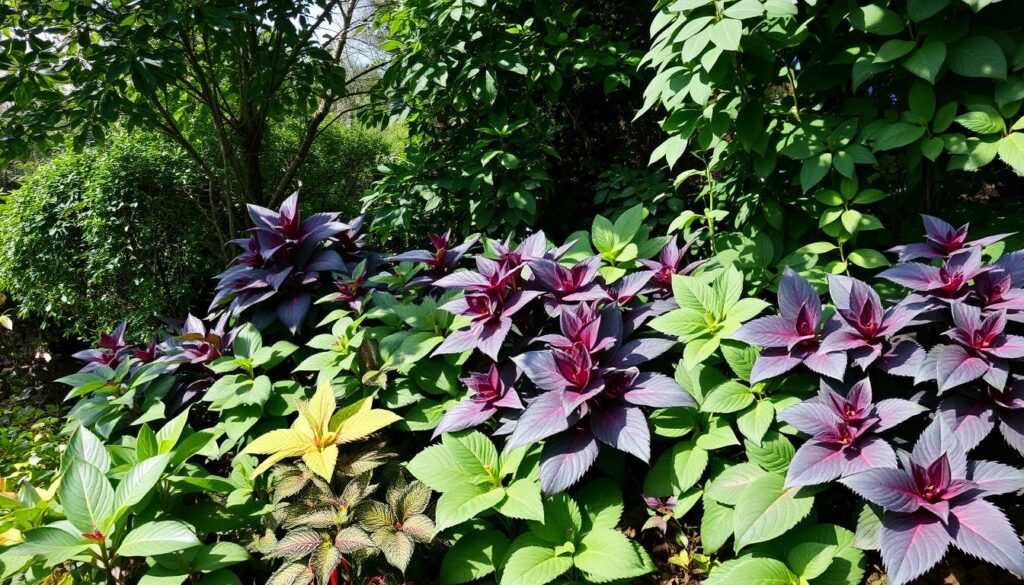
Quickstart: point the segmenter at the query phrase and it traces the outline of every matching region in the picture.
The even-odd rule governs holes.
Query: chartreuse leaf
[[[242,454],[259,454],[270,455],[254,470],[255,475],[261,473],[283,459],[290,457],[301,457],[310,469],[325,479],[330,480],[338,458],[338,445],[360,440],[401,418],[387,410],[373,409],[370,398],[363,399],[333,414],[336,404],[332,388],[327,384],[321,384],[311,399],[298,405],[299,414],[289,429],[273,430],[257,438],[243,449]]]
[[[532,520],[543,522],[544,518],[544,512],[539,483],[534,479],[527,478],[514,481],[505,489],[504,498],[493,507],[501,514],[512,518]]]
[[[823,573],[832,563],[837,551],[837,546],[815,542],[804,542],[795,545],[789,549],[786,558],[786,563],[791,570],[804,579],[814,579]]]
[[[439,444],[428,447],[416,455],[407,465],[407,470],[417,479],[435,491],[444,492],[455,490],[474,483],[474,476],[469,472],[461,468],[448,448],[444,444]]]
[[[622,533],[615,530],[602,528],[593,530],[584,535],[580,541],[573,558],[573,564],[584,573],[587,582],[601,583],[623,579],[630,579],[651,572],[654,567],[647,554]]]
[[[138,526],[128,533],[117,550],[118,555],[125,557],[141,557],[152,556],[174,552],[197,546],[201,544],[193,532],[184,524],[174,521],[157,521],[146,523]]]
[[[703,503],[704,513],[701,520],[700,531],[703,548],[706,553],[713,553],[721,548],[733,534],[733,526],[734,508],[717,502],[706,493],[703,497]]]
[[[456,585],[480,579],[495,572],[497,566],[502,560],[510,544],[504,534],[491,528],[469,532],[462,536],[449,550],[442,561],[439,581],[440,585]]]
[[[741,549],[748,545],[769,540],[781,535],[792,528],[808,514],[813,506],[814,498],[800,488],[784,488],[785,479],[781,474],[769,473],[753,482],[743,491],[735,508],[733,527],[736,537],[736,549]]]
[[[707,579],[703,581],[704,585],[731,585],[735,584],[752,585],[794,585],[797,581],[797,576],[790,571],[784,563],[776,559],[768,558],[742,558],[728,561],[712,571]]]
[[[436,523],[438,532],[461,523],[496,505],[504,499],[506,493],[503,487],[495,487],[484,485],[465,484],[457,488],[442,493],[436,505]]]
[[[557,553],[551,544],[542,540],[532,533],[520,535],[512,544],[507,559],[504,564],[500,580],[500,585],[544,585],[553,581],[572,567],[572,558],[566,553]]]
[[[575,540],[581,532],[583,527],[582,515],[578,505],[574,500],[564,493],[560,493],[553,496],[544,502],[544,523],[532,521],[528,523],[531,533],[552,546],[559,546]]]
[[[473,478],[474,483],[483,481],[498,484],[498,453],[491,440],[479,431],[467,431],[458,433],[445,433],[442,437],[442,443],[451,455],[457,466]]]
[[[106,534],[114,508],[114,491],[104,474],[96,466],[81,460],[75,460],[65,472],[58,489],[58,498],[68,520],[82,533],[92,533],[98,530]]]

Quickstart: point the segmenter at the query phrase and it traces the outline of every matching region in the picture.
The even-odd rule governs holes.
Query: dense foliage
[[[393,53],[393,60],[376,90],[370,118],[381,123],[402,118],[409,126],[409,145],[404,160],[388,166],[387,174],[367,198],[381,232],[398,237],[407,229],[444,231],[453,225],[464,234],[484,228],[525,232],[529,226],[566,233],[562,213],[582,212],[593,215],[592,201],[620,200],[657,182],[645,168],[647,152],[658,138],[656,127],[629,123],[639,105],[643,78],[637,70],[651,6],[650,2],[549,2],[416,0],[397,4],[377,14],[378,25],[387,32],[388,41],[381,47]]]
[[[965,0],[794,3],[787,0],[681,0],[655,4],[415,0],[382,6],[377,18],[395,58],[375,93],[371,119],[406,118],[409,147],[366,198],[367,216],[311,209],[295,195],[247,205],[248,223],[203,307],[172,332],[135,344],[135,323],[107,323],[94,347],[75,354],[80,369],[59,379],[68,389],[62,454],[44,444],[20,456],[42,459],[40,469],[17,462],[0,490],[0,578],[19,585],[73,579],[79,582],[310,585],[417,583],[527,585],[586,583],[703,583],[707,585],[891,585],[971,579],[992,584],[1024,577],[1020,496],[1024,489],[1024,253],[1010,201],[1018,185],[1024,32],[1018,3]],[[970,206],[971,216],[1003,219],[965,223],[954,210]]]
[[[127,318],[135,328],[157,331],[160,318],[185,314],[207,288],[206,281],[217,266],[222,253],[210,238],[196,201],[206,197],[206,186],[182,151],[157,135],[111,137],[105,147],[60,154],[24,177],[20,189],[0,195],[0,287],[18,300],[19,308],[73,335],[87,336],[96,327],[110,327]]]
[[[877,268],[887,262],[874,245],[896,243],[877,231],[908,210],[937,209],[993,180],[1020,186],[1013,173],[1024,174],[1024,138],[1020,107],[1024,101],[1022,13],[1020,3],[929,0],[881,2],[804,2],[745,0],[712,3],[700,1],[662,2],[651,26],[653,43],[643,62],[657,73],[646,89],[643,111],[658,112],[668,137],[652,154],[652,161],[664,160],[678,171],[676,181],[691,185],[701,205],[686,219],[707,225],[715,250],[735,249],[750,269],[766,268],[779,261],[799,267],[820,282],[824,273],[843,273],[850,267]]]

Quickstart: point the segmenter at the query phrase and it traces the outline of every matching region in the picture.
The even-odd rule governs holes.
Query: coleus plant
[[[940,392],[971,382],[980,378],[997,390],[1002,390],[1007,384],[1010,360],[1024,359],[1024,337],[1006,333],[1007,320],[1005,311],[993,312],[983,315],[981,309],[961,302],[953,302],[951,308],[953,327],[944,334],[956,343],[947,345],[939,344],[930,350],[927,361],[918,377],[919,381],[936,379]]]
[[[321,477],[329,481],[333,473],[339,457],[339,446],[363,439],[401,418],[397,415],[386,410],[372,408],[372,399],[368,397],[337,410],[334,393],[329,384],[319,385],[311,400],[299,404],[299,413],[289,429],[273,430],[255,439],[243,449],[242,454],[270,455],[256,468],[255,473],[259,474],[286,458],[300,457],[307,467]]]
[[[958,439],[941,417],[937,417],[919,438],[910,456],[903,460],[900,467],[872,469],[844,478],[841,482],[862,497],[884,510],[878,528],[880,532],[878,541],[890,584],[902,585],[922,574],[941,560],[950,546],[1004,568],[1018,575],[1024,575],[1024,549],[1016,532],[1000,509],[984,498],[989,496],[1015,492],[1024,489],[1024,474],[1012,467],[990,461],[969,461]]]
[[[944,417],[949,427],[955,431],[963,447],[967,450],[971,450],[984,440],[997,426],[1006,443],[1024,456],[1024,379],[1016,376],[1009,380],[1005,388],[998,390],[990,386],[981,389],[969,388],[961,392],[946,394],[938,408],[940,415]]]
[[[865,371],[877,361],[880,369],[894,375],[914,376],[925,354],[920,346],[911,339],[896,336],[911,324],[919,311],[906,303],[899,303],[885,309],[877,292],[865,283],[851,277],[828,275],[828,281],[830,294],[839,320],[839,328],[834,330],[822,340],[820,348],[822,352],[847,352],[851,361]]]
[[[415,456],[408,464],[408,471],[420,481],[441,494],[436,505],[437,530],[444,530],[462,523],[490,509],[508,518],[544,521],[544,513],[538,480],[539,472],[537,450],[528,446],[499,454],[491,441],[479,431],[466,431],[458,433],[445,433],[440,444],[428,447]]]
[[[384,465],[394,460],[394,454],[381,455],[372,451],[351,458],[344,468],[339,468],[332,481],[325,480],[302,463],[277,465],[274,469],[274,510],[263,518],[267,530],[248,547],[268,559],[283,559],[282,563],[268,579],[268,585],[291,585],[298,583],[329,585],[341,582],[363,582],[388,572],[371,562],[379,555],[400,572],[407,568],[417,543],[429,543],[435,532],[434,522],[423,513],[430,499],[430,490],[418,482],[407,483],[398,470],[377,471]],[[371,499],[384,492],[386,501]],[[374,480],[385,480],[389,485],[384,486]]]
[[[823,340],[839,330],[840,326],[834,316],[823,320],[822,305],[818,295],[806,280],[787,266],[780,280],[778,290],[779,315],[762,317],[745,324],[733,334],[733,338],[765,348],[758,357],[751,374],[752,384],[781,375],[802,364],[819,375],[838,380],[843,378],[847,364],[846,351],[830,350],[823,344]]]
[[[843,392],[823,380],[817,399],[805,401],[787,408],[778,414],[780,419],[812,437],[797,450],[787,469],[786,487],[821,484],[873,468],[891,468],[896,466],[896,454],[891,445],[879,435],[907,419],[927,410],[922,406],[908,400],[892,398],[873,403],[870,379],[865,378]]]
[[[344,242],[359,242],[358,236],[353,236],[354,226],[340,222],[335,213],[318,213],[302,220],[298,207],[298,193],[294,193],[282,203],[277,211],[251,204],[247,206],[253,225],[248,238],[232,241],[245,250],[234,259],[230,268],[217,276],[218,284],[210,310],[223,308],[229,315],[248,318],[261,328],[278,319],[294,335],[301,328],[312,303],[313,290],[320,285],[324,275],[346,271],[346,264],[339,252],[329,247],[337,235],[345,233]]]
[[[406,262],[423,263],[429,268],[426,272],[416,275],[406,283],[408,287],[430,285],[436,280],[454,271],[459,261],[479,240],[479,236],[472,236],[457,246],[453,246],[451,240],[452,236],[451,229],[443,234],[429,234],[429,238],[434,250],[416,249],[386,258],[389,262],[398,263]]]
[[[905,262],[917,259],[945,259],[962,249],[976,248],[980,249],[1010,237],[1014,233],[1004,233],[982,238],[972,241],[967,241],[969,224],[965,224],[957,228],[942,219],[922,213],[926,239],[925,243],[914,243],[893,247],[889,251],[898,254],[900,262]]]

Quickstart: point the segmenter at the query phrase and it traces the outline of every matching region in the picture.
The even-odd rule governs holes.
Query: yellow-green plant
[[[402,418],[387,410],[373,408],[369,397],[360,400],[335,412],[337,402],[329,384],[321,384],[310,400],[299,405],[299,415],[290,428],[271,431],[257,438],[244,449],[241,453],[269,455],[255,470],[255,474],[261,473],[285,458],[300,457],[310,470],[329,481],[334,470],[338,456],[338,446],[362,439]]]

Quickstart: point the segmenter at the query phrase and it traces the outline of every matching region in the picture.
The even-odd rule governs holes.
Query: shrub
[[[685,220],[707,225],[714,250],[736,249],[748,271],[783,265],[798,266],[814,280],[860,268],[875,269],[888,263],[875,247],[895,243],[888,233],[908,211],[949,209],[963,193],[972,195],[991,183],[1002,185],[1007,196],[1020,186],[1024,168],[1021,105],[1024,101],[1024,81],[1019,72],[1022,56],[1022,5],[1010,2],[804,2],[744,0],[720,3],[662,1],[651,26],[652,44],[643,61],[655,73],[646,89],[642,112],[656,113],[668,138],[652,153],[652,162],[666,162],[698,202]]]
[[[59,154],[24,177],[22,187],[5,195],[0,214],[0,286],[19,301],[21,310],[44,319],[47,325],[57,326],[74,335],[83,336],[97,327],[112,328],[119,320],[128,319],[134,331],[151,332],[159,329],[159,318],[187,313],[209,288],[209,277],[221,256],[195,201],[206,196],[206,185],[192,169],[190,159],[160,136],[116,136],[103,147],[88,148],[81,152]]]

